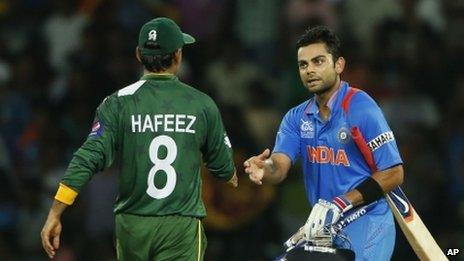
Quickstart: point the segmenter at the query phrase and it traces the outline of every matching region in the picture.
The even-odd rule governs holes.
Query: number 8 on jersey
[[[170,137],[165,135],[161,135],[154,138],[151,143],[149,149],[149,156],[154,166],[150,169],[147,182],[148,186],[147,191],[146,191],[148,195],[156,199],[162,199],[168,197],[173,191],[176,185],[177,175],[175,170],[171,164],[174,162],[177,156],[177,146],[174,140]],[[161,170],[166,173],[167,177],[166,183],[164,187],[160,189],[157,188],[154,183],[154,176]],[[158,159],[158,151],[161,146],[166,147],[167,151],[166,157],[163,159]]]

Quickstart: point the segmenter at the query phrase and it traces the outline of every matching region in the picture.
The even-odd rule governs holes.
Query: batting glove
[[[301,243],[305,240],[304,226],[302,227],[300,227],[298,231],[294,234],[284,243],[285,247],[287,247],[288,250],[291,249],[297,245]]]
[[[327,234],[329,232],[323,229],[337,222],[343,213],[347,211],[353,207],[352,203],[343,195],[341,195],[333,199],[332,203],[322,199],[320,199],[314,206],[303,228],[304,232],[304,236],[307,241],[319,235]]]

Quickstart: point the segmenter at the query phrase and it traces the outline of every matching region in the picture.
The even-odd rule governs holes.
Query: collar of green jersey
[[[141,80],[147,80],[151,79],[156,80],[171,80],[176,78],[176,75],[172,74],[163,74],[151,73],[147,73],[141,77]]]

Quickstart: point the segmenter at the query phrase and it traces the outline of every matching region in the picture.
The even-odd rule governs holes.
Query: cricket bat
[[[415,210],[400,187],[398,187],[386,194],[385,197],[394,215],[397,222],[414,251],[420,260],[448,260]]]

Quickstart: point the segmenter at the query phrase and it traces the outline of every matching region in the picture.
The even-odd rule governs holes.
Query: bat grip
[[[371,209],[373,209],[376,204],[379,201],[374,201],[369,204],[350,211],[340,220],[333,225],[331,226],[337,231],[338,231],[344,228],[359,218],[363,216],[368,213]]]

